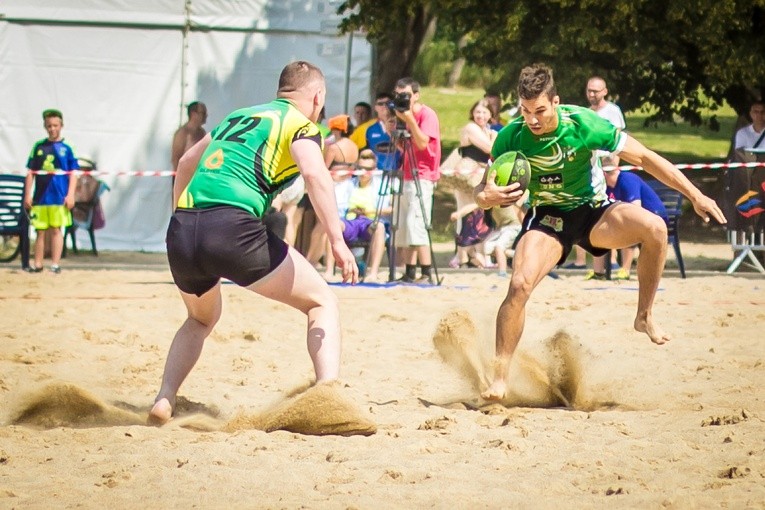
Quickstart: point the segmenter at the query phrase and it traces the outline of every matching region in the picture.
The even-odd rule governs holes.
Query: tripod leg
[[[405,139],[405,149],[408,156],[406,159],[412,163],[412,170],[411,172],[415,188],[415,190],[427,236],[429,251],[431,262],[431,266],[434,272],[436,285],[440,285],[441,281],[439,277],[433,246],[431,233],[432,227],[432,221],[431,214],[427,214],[427,210],[422,193],[422,185],[419,176],[416,159],[410,139]],[[432,192],[429,195],[432,202]]]

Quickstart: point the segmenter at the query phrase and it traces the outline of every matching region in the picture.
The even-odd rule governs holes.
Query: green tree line
[[[363,30],[377,49],[373,90],[391,90],[397,78],[413,75],[420,56],[418,72],[430,79],[449,80],[455,60],[464,59],[462,78],[469,84],[507,93],[513,90],[520,68],[535,62],[544,62],[554,67],[560,95],[565,101],[578,102],[586,79],[593,74],[602,76],[619,96],[619,103],[626,112],[641,109],[651,112],[651,121],[671,121],[676,115],[697,126],[703,121],[701,113],[727,102],[742,116],[752,100],[765,94],[765,0],[388,0],[344,0],[337,10],[344,18],[342,30]]]

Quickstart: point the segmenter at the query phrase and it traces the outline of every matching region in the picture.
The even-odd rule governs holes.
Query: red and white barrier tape
[[[688,164],[678,164],[673,165],[680,170],[721,169],[722,168],[744,168],[765,167],[765,162],[740,163],[736,162],[734,163],[710,163]],[[618,167],[621,170],[643,170],[642,167],[631,165],[622,165]],[[614,167],[604,167],[604,169],[610,169]]]
[[[82,175],[84,174],[96,176],[127,176],[150,177],[168,177],[176,175],[174,171],[121,171],[113,172],[84,170],[77,170],[73,172],[78,175]],[[58,170],[53,172],[41,171],[29,171],[28,173],[41,174],[65,175],[69,172]],[[1,174],[22,175],[26,175],[28,172],[27,170],[19,171],[11,170],[13,171],[0,171]]]
[[[684,170],[718,169],[737,168],[748,168],[765,167],[765,162],[753,162],[749,163],[710,163],[688,164],[678,164],[674,165],[677,169]],[[77,170],[76,174],[87,174],[97,176],[111,176],[156,177],[170,177],[176,174],[172,171],[120,171],[114,172],[83,170]],[[384,173],[382,170],[338,170],[334,171],[330,171],[333,175],[342,176],[351,174],[356,175],[372,174],[377,175]],[[23,175],[27,175],[27,170],[20,171],[14,170],[9,171],[0,171],[0,174]],[[618,167],[621,170],[643,170],[642,167],[631,165],[622,165]],[[68,172],[62,171],[49,172],[39,171],[32,171],[32,173],[39,174],[47,174],[64,175]],[[469,175],[473,171],[466,171],[459,174]],[[454,173],[442,172],[448,175],[454,175]],[[614,167],[604,167],[610,169]]]

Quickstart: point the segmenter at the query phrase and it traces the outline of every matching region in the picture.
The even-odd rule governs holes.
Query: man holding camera
[[[431,274],[432,262],[428,227],[432,218],[433,190],[440,175],[439,170],[441,155],[440,127],[438,118],[434,110],[419,102],[419,83],[411,78],[402,78],[396,83],[393,101],[393,108],[402,128],[409,132],[412,151],[404,150],[402,195],[400,205],[400,211],[393,211],[397,216],[396,246],[401,247],[402,256],[406,265],[405,272],[400,281],[408,283],[435,283]],[[416,269],[418,261],[421,268],[421,276],[416,278]],[[418,178],[421,196],[418,195],[415,173]]]

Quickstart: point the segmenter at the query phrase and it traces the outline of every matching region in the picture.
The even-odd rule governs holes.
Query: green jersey
[[[534,135],[521,117],[513,121],[500,131],[492,147],[493,160],[508,151],[521,151],[527,158],[531,167],[531,178],[529,184],[529,203],[532,207],[542,205],[551,205],[567,211],[585,204],[598,205],[607,200],[605,181],[599,159],[594,152],[599,149],[614,152],[622,151],[628,135],[589,109],[571,105],[560,105],[556,108],[559,122],[555,131],[538,136]]]
[[[211,131],[211,142],[205,151],[192,178],[177,202],[178,208],[207,208],[222,205],[229,205],[242,208],[260,218],[267,211],[275,196],[283,189],[289,186],[299,175],[299,170],[290,153],[290,145],[297,140],[308,139],[315,141],[321,149],[323,142],[318,127],[301,113],[288,99],[278,99],[269,103],[236,110],[230,114]]]

